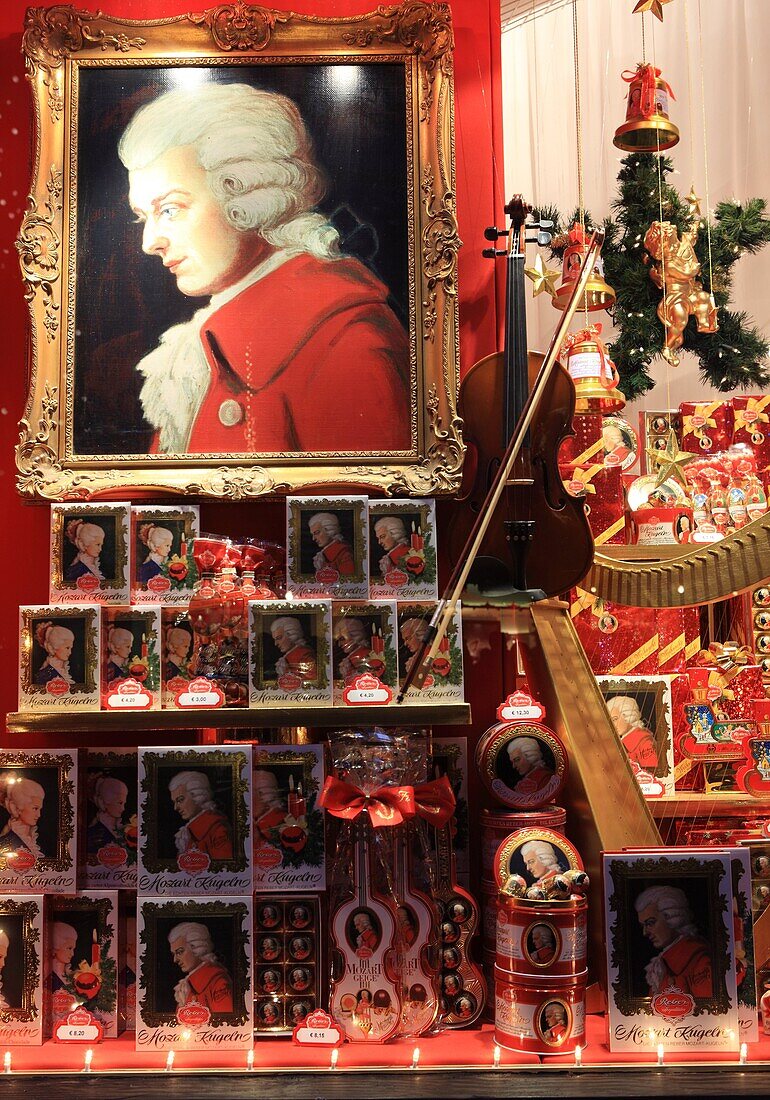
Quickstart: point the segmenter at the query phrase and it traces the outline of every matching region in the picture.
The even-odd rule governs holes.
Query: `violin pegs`
[[[494,258],[503,255],[508,255],[505,249],[486,248],[482,250],[482,256],[486,258]]]
[[[495,226],[491,226],[484,229],[484,239],[491,241],[496,241],[499,237],[501,235],[499,230]]]

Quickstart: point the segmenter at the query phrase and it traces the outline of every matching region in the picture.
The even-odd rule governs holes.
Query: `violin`
[[[393,852],[394,877],[401,942],[399,949],[399,971],[402,977],[402,1035],[417,1037],[430,1029],[435,1022],[439,1009],[439,1000],[437,992],[438,966],[435,960],[435,948],[438,938],[438,915],[431,899],[414,885],[414,874],[412,864],[413,838],[413,823],[405,822],[399,829]]]
[[[333,961],[329,1011],[350,1041],[382,1043],[393,1037],[400,1029],[402,1008],[400,987],[395,971],[397,935],[396,913],[392,904],[374,890],[370,860],[371,826],[361,822],[350,830],[355,838],[352,865],[352,889],[347,899],[337,906],[331,918]]]
[[[583,503],[566,492],[559,473],[558,454],[563,439],[571,435],[575,401],[574,385],[567,371],[558,362],[552,367],[500,500],[466,581],[483,596],[503,596],[528,592],[530,600],[556,596],[577,584],[586,575],[593,559],[593,541]],[[468,451],[458,503],[447,534],[448,553],[453,564],[459,563],[528,400],[530,372],[534,378],[544,358],[527,350],[524,265],[528,229],[538,230],[537,243],[549,243],[551,222],[528,220],[533,210],[516,194],[504,209],[511,222],[507,231],[491,227],[484,232],[489,241],[508,236],[507,249],[484,249],[485,257],[506,256],[505,349],[481,359],[469,371],[460,385],[459,404]]]

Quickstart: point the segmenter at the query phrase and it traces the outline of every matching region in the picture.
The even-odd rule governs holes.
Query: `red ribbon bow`
[[[456,803],[455,795],[448,779],[445,775],[437,779],[414,786],[414,800],[416,814],[434,827],[441,828],[449,821],[455,809]]]
[[[639,109],[642,117],[648,119],[655,113],[656,101],[656,81],[662,74],[661,70],[648,63],[640,63],[635,71],[626,70],[621,74],[624,81],[630,84],[637,81],[641,81],[641,91]],[[663,80],[663,86],[671,99],[675,101],[675,96],[669,84]]]
[[[416,811],[414,787],[408,786],[382,786],[368,793],[354,784],[329,776],[326,780],[319,799],[319,805],[335,816],[350,821],[354,820],[362,813],[367,813],[373,827],[395,826],[414,816]]]

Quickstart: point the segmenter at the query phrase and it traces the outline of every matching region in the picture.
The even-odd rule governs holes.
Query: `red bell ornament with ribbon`
[[[553,244],[565,247],[562,258],[562,281],[552,300],[553,307],[564,311],[571,298],[574,285],[579,275],[586,252],[588,235],[581,225],[576,222],[567,234],[559,237]],[[577,307],[577,312],[602,310],[611,307],[615,300],[615,292],[604,279],[602,260],[598,259],[586,285],[584,295]]]
[[[562,345],[561,357],[575,385],[576,397],[576,413],[594,412],[609,413],[624,408],[625,396],[618,388],[619,376],[608,350],[601,338],[602,326],[600,321],[568,335]]]
[[[672,89],[662,77],[661,70],[648,63],[640,63],[634,71],[626,70],[621,78],[629,84],[625,123],[617,129],[613,140],[614,146],[629,152],[654,152],[667,150],[679,142],[679,129],[669,118],[669,99],[675,99]]]

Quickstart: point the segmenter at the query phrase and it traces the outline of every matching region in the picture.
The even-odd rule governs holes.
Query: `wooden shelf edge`
[[[108,711],[80,712],[12,712],[5,717],[8,734],[22,734],[38,732],[130,732],[220,728],[269,728],[285,726],[338,727],[357,725],[409,726],[422,727],[437,725],[468,725],[472,721],[469,703],[434,703],[363,707],[332,706],[328,707],[293,707],[248,709],[209,709],[192,712],[169,710],[122,713]]]

